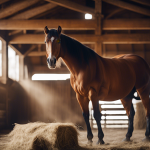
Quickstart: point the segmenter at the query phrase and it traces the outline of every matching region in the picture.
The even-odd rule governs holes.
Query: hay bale
[[[139,103],[135,103],[134,106],[135,110],[134,125],[134,129],[146,129],[146,122],[145,109],[142,103],[143,102],[137,102]]]
[[[56,148],[57,149],[63,150],[72,149],[79,149],[78,140],[78,132],[76,128],[73,124],[69,123],[44,123],[36,122],[34,123],[30,123],[21,125],[19,124],[15,124],[15,126],[13,130],[10,134],[8,134],[5,140],[6,141],[3,147],[4,147],[3,150],[19,150],[17,149],[26,150],[51,150]]]

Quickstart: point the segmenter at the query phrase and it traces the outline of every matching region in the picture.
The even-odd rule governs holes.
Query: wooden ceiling
[[[102,49],[96,50],[100,47],[105,44],[150,44],[150,0],[84,0],[22,0],[0,0],[0,32],[5,34],[7,38],[5,40],[19,53],[24,57],[28,56],[26,61],[31,65],[35,66],[40,65],[46,65],[45,52],[44,34],[43,30],[46,25],[50,28],[56,28],[60,25],[64,33],[75,38],[84,44],[92,48],[101,55],[103,55]],[[85,20],[84,16],[86,12],[93,15],[93,20]]]

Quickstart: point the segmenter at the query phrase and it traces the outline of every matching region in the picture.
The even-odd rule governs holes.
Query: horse
[[[150,69],[148,65],[145,60],[141,57],[136,55],[130,54],[126,54],[118,55],[112,58],[104,58],[100,56],[95,52],[91,49],[85,46],[76,40],[62,33],[62,29],[59,25],[57,30],[53,29],[49,30],[46,25],[44,29],[45,36],[46,50],[47,64],[50,69],[56,68],[56,62],[60,56],[66,65],[70,72],[70,83],[76,94],[76,97],[80,106],[82,110],[83,117],[85,121],[87,128],[87,135],[88,143],[92,145],[93,136],[89,121],[89,110],[88,106],[90,99],[93,106],[94,113],[93,115],[96,121],[98,129],[98,140],[97,144],[104,144],[103,137],[104,139],[104,134],[101,127],[101,114],[99,110],[99,100],[108,101],[113,101],[117,99],[120,99],[128,116],[128,130],[126,135],[124,141],[130,141],[133,131],[133,121],[135,113],[132,102],[133,94],[136,91],[133,89],[136,89],[142,101],[146,111],[146,120],[147,124],[146,129],[144,141],[150,141],[150,102],[149,98],[150,88]]]

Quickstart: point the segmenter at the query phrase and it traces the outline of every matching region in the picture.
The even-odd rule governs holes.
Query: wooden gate
[[[126,111],[124,110],[123,105],[122,105],[120,100],[115,100],[117,101],[109,102],[99,101],[99,106],[101,111],[102,117],[101,124],[103,129],[104,128],[127,128],[128,126],[128,116],[126,115]],[[90,115],[90,119],[91,127],[95,129],[97,128],[97,125],[95,120],[93,116],[93,109],[91,103],[89,105]]]

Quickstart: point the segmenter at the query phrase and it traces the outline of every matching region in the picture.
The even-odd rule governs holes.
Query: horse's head
[[[54,69],[56,66],[56,60],[58,60],[60,52],[60,47],[61,39],[60,41],[61,30],[62,30],[60,26],[58,26],[58,30],[52,29],[50,31],[47,27],[47,25],[44,29],[45,36],[46,50],[47,63],[49,68],[52,69]]]

